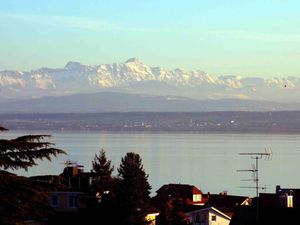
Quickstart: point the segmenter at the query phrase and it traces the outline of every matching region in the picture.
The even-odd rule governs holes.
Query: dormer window
[[[193,197],[193,202],[200,202],[202,199],[202,195],[200,194],[194,194]]]

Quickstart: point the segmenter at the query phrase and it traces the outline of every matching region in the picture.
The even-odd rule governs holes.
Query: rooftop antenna
[[[260,187],[259,184],[259,159],[265,158],[265,160],[270,160],[272,157],[272,152],[271,148],[265,148],[265,152],[261,152],[249,153],[251,152],[245,153],[241,153],[238,155],[249,156],[255,160],[255,164],[256,165],[252,164],[252,169],[244,170],[236,170],[239,172],[252,172],[253,179],[249,179],[253,181],[256,183],[255,187],[251,186],[240,187],[243,188],[255,188],[256,190],[257,203],[256,204],[256,220],[258,223],[259,213],[259,199],[258,201],[259,193],[259,189],[266,190],[266,184],[264,187]]]
[[[255,182],[255,187],[250,186],[240,187],[243,188],[255,188],[256,190],[256,197],[260,196],[259,195],[259,190],[266,190],[266,186],[262,187],[259,186],[259,159],[271,160],[272,158],[272,152],[271,148],[265,148],[265,151],[263,152],[258,152],[250,153],[252,152],[244,153],[239,153],[239,155],[245,156],[249,156],[253,159],[255,160],[255,164],[256,165],[252,164],[252,169],[238,170],[236,171],[241,172],[251,172],[253,178],[251,179],[245,179],[241,181],[251,181]]]
[[[72,161],[68,159],[69,160],[64,161],[66,162],[60,163],[63,164],[67,167],[71,167],[78,164],[77,161]]]

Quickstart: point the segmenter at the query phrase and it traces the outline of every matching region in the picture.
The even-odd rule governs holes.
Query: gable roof
[[[174,197],[177,195],[181,195],[179,196],[186,195],[191,196],[194,194],[203,194],[201,190],[196,187],[192,185],[184,184],[168,184],[164,185],[156,191],[158,194],[163,192],[167,192],[169,195],[173,195]]]
[[[208,211],[212,211],[216,214],[220,216],[229,220],[231,220],[231,217],[227,215],[219,210],[213,207],[204,207],[200,208],[186,212],[184,213],[187,215],[191,215],[191,214],[203,212]]]
[[[249,197],[245,196],[238,196],[223,194],[208,194],[210,195],[205,195],[207,199],[206,205],[207,205],[219,208],[228,208],[233,209],[237,207],[238,205],[242,205],[245,201],[249,199]]]

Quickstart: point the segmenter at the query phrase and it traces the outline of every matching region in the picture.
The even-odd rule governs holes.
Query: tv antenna
[[[253,159],[255,160],[255,164],[252,164],[252,169],[238,170],[236,171],[239,172],[251,172],[252,174],[252,179],[246,179],[241,181],[252,181],[256,183],[255,187],[249,186],[245,186],[240,188],[255,188],[256,190],[256,197],[260,196],[259,195],[259,190],[266,190],[266,186],[263,187],[259,186],[259,160],[264,158],[266,160],[271,160],[272,156],[272,152],[271,148],[265,148],[265,152],[259,152],[249,153],[251,152],[245,153],[239,153],[239,155],[245,156],[249,156]]]
[[[65,166],[65,167],[69,167],[76,166],[78,164],[77,161],[66,160],[65,162],[61,163],[62,164],[66,165]]]

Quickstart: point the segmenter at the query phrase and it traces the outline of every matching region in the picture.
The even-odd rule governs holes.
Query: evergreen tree
[[[8,140],[6,139],[0,139],[0,169],[2,168],[6,170],[9,169],[15,170],[16,169],[23,169],[27,170],[30,167],[36,165],[36,160],[41,159],[39,160],[46,159],[50,161],[52,155],[56,156],[58,154],[65,154],[64,151],[56,148],[52,148],[53,144],[44,140],[44,138],[49,138],[51,135],[25,135],[27,136],[22,136],[15,139]]]
[[[58,154],[66,154],[62,149],[52,148],[53,144],[43,140],[48,137],[48,135],[28,135],[9,140],[7,139],[1,139],[0,142],[0,224],[21,224],[26,219],[33,219],[45,216],[49,213],[49,208],[47,198],[45,191],[47,188],[42,184],[31,180],[25,177],[18,176],[7,171],[8,169],[12,170],[23,169],[27,170],[30,167],[36,165],[36,160],[40,160],[44,159],[51,160],[52,155],[56,156]],[[1,127],[2,131],[7,129]]]
[[[115,167],[111,166],[111,161],[106,158],[105,152],[102,148],[98,156],[96,153],[94,159],[92,162],[92,172],[94,176],[92,187],[94,192],[97,192],[102,196],[105,191],[111,191],[112,185],[112,173]]]
[[[101,224],[105,225],[108,224],[119,224],[115,221],[118,217],[114,194],[115,182],[112,176],[112,173],[114,168],[111,164],[111,161],[106,158],[105,152],[102,148],[98,155],[96,153],[92,164],[92,171],[91,171],[93,175],[92,190],[96,194],[96,198],[90,199],[90,202],[88,204],[88,217],[93,220],[97,222],[90,222],[87,224],[97,224],[100,222],[96,219],[101,218]]]
[[[148,176],[145,172],[142,164],[142,160],[138,154],[130,152],[126,154],[125,158],[122,158],[120,166],[118,169],[118,179],[119,179],[117,196],[118,202],[120,206],[123,217],[121,223],[126,224],[142,224],[146,222],[144,221],[146,213],[150,198],[149,198],[151,187],[148,182]]]

